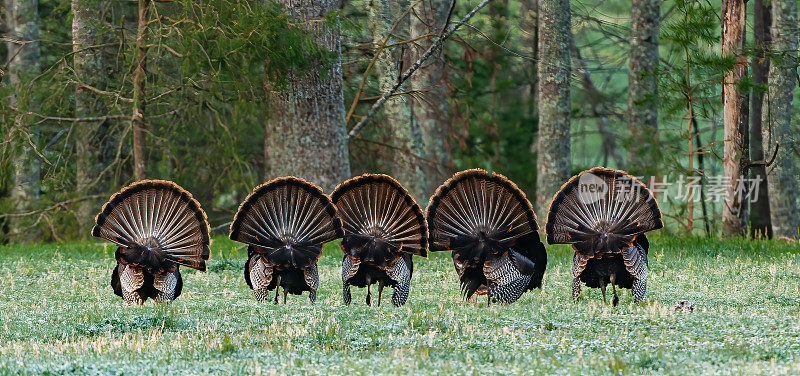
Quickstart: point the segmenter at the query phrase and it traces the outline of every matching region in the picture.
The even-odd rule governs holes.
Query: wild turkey
[[[96,217],[92,235],[113,242],[119,246],[115,253],[117,264],[112,272],[111,285],[115,294],[121,297],[128,304],[142,304],[149,298],[159,302],[170,302],[181,294],[183,283],[179,269],[180,265],[203,271],[207,270],[205,262],[210,256],[209,227],[205,213],[192,195],[173,182],[158,180],[143,180],[129,185],[113,195]]]
[[[340,245],[345,254],[342,267],[343,297],[345,304],[350,304],[351,300],[350,286],[367,287],[366,304],[371,305],[371,284],[378,283],[378,306],[380,306],[383,287],[387,285],[393,288],[392,303],[397,307],[405,304],[409,295],[411,278],[413,270],[412,255],[427,257],[427,228],[421,208],[399,182],[387,175],[365,174],[342,182],[332,193],[331,198],[339,213],[344,231],[344,236]]]
[[[275,290],[274,304],[278,303],[278,288],[283,288],[283,301],[285,305],[287,293],[299,295],[308,290],[311,303],[315,302],[319,281],[317,265],[324,243],[334,240],[342,236],[341,222],[336,216],[336,211],[328,196],[316,185],[296,177],[284,177],[272,180],[255,188],[241,205],[230,227],[230,239],[248,244],[248,258],[244,271],[245,281],[254,292],[255,298],[261,302],[266,301],[270,291]]]
[[[613,294],[612,304],[617,305],[619,300],[616,290],[616,286],[633,290],[634,302],[640,302],[645,298],[648,267],[647,255],[649,248],[649,243],[644,233],[663,227],[661,213],[656,200],[644,184],[626,172],[601,167],[597,167],[580,173],[568,181],[555,196],[550,206],[546,228],[548,244],[571,244],[575,250],[573,261],[573,299],[578,300],[582,281],[589,287],[600,288],[605,302],[605,291],[608,284],[612,284]]]
[[[475,292],[486,292],[488,303],[495,302],[506,304],[516,301],[524,292],[541,286],[547,260],[546,251],[537,233],[538,225],[532,206],[522,191],[511,181],[499,174],[490,174],[483,170],[473,169],[457,173],[438,188],[428,205],[426,214],[432,251],[451,250],[456,270],[459,276],[464,297],[469,300]]]

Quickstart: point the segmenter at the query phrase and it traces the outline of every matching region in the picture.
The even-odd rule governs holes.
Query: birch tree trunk
[[[655,73],[659,60],[658,41],[661,0],[632,0],[631,15],[630,56],[628,78],[628,107],[627,120],[629,128],[628,159],[627,167],[632,174],[640,176],[652,176],[657,174],[657,167],[661,151],[658,145],[658,92],[657,77]]]
[[[11,4],[9,24],[12,40],[9,44],[8,82],[16,91],[10,103],[25,111],[36,111],[36,103],[30,96],[30,82],[40,71],[40,55],[38,5],[38,0],[13,0]],[[38,131],[29,119],[22,115],[17,115],[16,122],[18,146],[13,154],[14,169],[13,184],[10,195],[15,211],[19,213],[30,211],[38,198],[40,187],[40,167],[33,146],[38,144]],[[21,240],[38,240],[40,233],[34,228],[30,228],[25,217],[18,217],[11,222],[10,227],[12,235]]]
[[[769,60],[767,56],[770,40],[771,8],[768,0],[754,0],[753,22],[754,45],[756,54],[752,60],[752,68],[753,82],[756,87],[751,91],[750,134],[750,159],[754,161],[764,160],[762,136],[762,108],[764,96],[764,90],[759,86],[767,84],[769,67]],[[770,212],[766,170],[763,165],[756,165],[750,169],[751,178],[758,181],[758,195],[750,198],[750,214],[751,236],[772,238],[772,229],[770,223]]]
[[[797,147],[796,135],[792,132],[791,125],[792,106],[796,77],[798,39],[798,27],[797,4],[794,0],[772,0],[771,50],[771,55],[767,90],[762,111],[762,133],[765,156],[771,156],[777,144],[779,149],[774,164],[768,167],[767,176],[772,230],[775,237],[797,238],[800,225],[800,216],[797,205],[798,192],[797,171],[794,161],[793,148]]]
[[[540,0],[539,5],[539,16],[538,23],[539,37],[538,44],[539,110],[539,126],[537,138],[537,174],[536,209],[540,220],[546,217],[548,206],[553,196],[564,182],[570,177],[571,162],[570,143],[570,42],[572,37],[570,26],[570,8],[568,0]]]
[[[322,22],[306,22],[324,20],[330,11],[336,10],[338,2],[334,0],[280,0],[291,16],[317,35],[317,43],[337,54],[336,60],[327,65],[327,71],[322,71],[323,65],[317,64],[320,69],[303,72],[290,72],[287,76],[287,84],[284,90],[270,90],[269,106],[270,116],[265,125],[265,155],[268,177],[291,175],[302,177],[322,186],[326,191],[330,191],[340,182],[350,176],[350,169],[346,139],[342,85],[342,71],[340,55],[340,40],[338,27],[330,27]]]
[[[103,97],[82,85],[85,85],[105,91],[107,82],[106,63],[102,50],[97,46],[101,44],[100,31],[101,26],[100,11],[103,5],[101,0],[72,0],[71,5],[73,16],[72,30],[74,71],[77,79],[81,84],[75,86],[75,117],[103,117],[108,109]],[[98,122],[81,122],[73,123],[76,149],[76,173],[77,191],[82,195],[91,195],[107,192],[106,179],[102,174],[104,167],[108,163],[105,159],[103,142],[107,139],[108,131],[105,120]],[[77,213],[81,235],[84,234],[101,202],[97,200],[84,200],[79,203]]]
[[[448,178],[455,168],[453,163],[448,134],[450,119],[444,55],[442,50],[427,60],[410,79],[412,90],[416,93],[411,100],[413,116],[421,131],[424,154],[427,160],[423,165],[425,170],[425,188],[423,197],[416,197],[423,202],[442,182]],[[414,60],[419,59],[423,52],[428,49],[444,26],[449,12],[450,0],[425,0],[417,8],[416,14],[411,14],[410,27],[412,40],[420,38],[416,45]]]
[[[747,138],[748,134],[748,111],[746,94],[739,91],[738,87],[742,79],[747,73],[747,59],[741,55],[745,37],[746,21],[746,4],[744,0],[722,0],[723,23],[722,28],[722,56],[734,58],[736,62],[733,69],[725,75],[723,90],[724,148],[723,164],[726,190],[725,201],[723,202],[722,225],[723,234],[727,236],[739,236],[746,235],[747,221],[747,208],[744,195],[741,188],[747,186],[741,178],[746,173],[745,166],[748,160]]]
[[[391,144],[395,147],[391,152],[394,158],[391,162],[393,176],[406,187],[413,197],[419,201],[423,201],[427,188],[423,161],[425,150],[422,139],[422,131],[412,115],[412,107],[408,95],[397,95],[390,98],[383,107],[383,122],[391,133]],[[400,73],[399,69],[402,57],[397,49],[381,49],[386,36],[392,32],[392,36],[385,43],[389,45],[400,41],[394,35],[402,35],[403,24],[408,25],[408,20],[400,20],[400,25],[392,31],[392,27],[402,13],[398,0],[370,0],[368,14],[372,32],[374,47],[379,54],[375,66],[375,72],[378,77],[378,86],[381,93],[390,89],[396,81]]]
[[[149,14],[151,4],[151,0],[139,0],[138,5],[138,21],[136,45],[137,47],[137,62],[133,76],[133,114],[132,118],[133,134],[134,174],[135,180],[141,180],[146,178],[147,172],[146,139],[145,131],[146,129],[146,99],[145,95],[146,91],[146,85],[147,41]]]

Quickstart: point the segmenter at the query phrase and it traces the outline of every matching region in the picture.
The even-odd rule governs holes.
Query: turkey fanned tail
[[[500,174],[490,174],[483,170],[476,169],[459,172],[439,187],[427,206],[426,218],[429,226],[432,251],[451,250],[456,271],[459,276],[463,296],[469,300],[473,294],[485,292],[489,295],[489,300],[503,304],[511,303],[519,299],[524,292],[541,286],[547,260],[546,251],[537,234],[538,226],[532,206],[523,192],[512,182]]]
[[[119,246],[115,254],[117,265],[112,272],[112,288],[127,304],[142,304],[149,298],[159,302],[169,302],[181,295],[182,279],[178,269],[180,265],[204,271],[210,255],[209,227],[205,213],[191,194],[172,182],[159,180],[144,180],[130,184],[112,196],[95,219],[96,224],[91,235],[113,242]]]
[[[637,235],[663,227],[662,216],[656,200],[647,187],[637,179],[623,171],[600,167],[596,167],[579,173],[564,184],[554,197],[549,209],[546,230],[548,244],[571,244],[579,252],[591,257],[597,252],[619,252],[630,247]]]

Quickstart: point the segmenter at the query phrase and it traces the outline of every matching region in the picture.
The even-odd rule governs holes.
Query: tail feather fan
[[[108,240],[120,246],[120,255],[123,261],[142,265],[152,269],[160,269],[166,261],[204,271],[206,267],[205,261],[210,257],[210,230],[205,213],[191,194],[173,182],[160,180],[144,180],[130,184],[112,196],[95,219],[96,224],[92,230],[93,236]]]

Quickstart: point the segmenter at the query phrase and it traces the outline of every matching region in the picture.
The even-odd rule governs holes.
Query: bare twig
[[[750,161],[746,163],[745,168],[749,169],[750,168],[757,166],[763,166],[768,167],[772,165],[775,160],[776,159],[778,150],[779,150],[780,144],[776,142],[774,151],[769,161]]]
[[[366,116],[363,118],[352,128],[347,137],[348,141],[352,140],[369,122],[386,102],[413,73],[421,67],[424,62],[428,59],[436,52],[441,49],[445,41],[459,29],[463,25],[469,21],[474,15],[493,0],[484,0],[470,11],[467,15],[441,35],[423,54],[420,58],[416,61],[400,76],[395,84],[387,91],[380,98],[370,109]]]
[[[367,78],[384,49],[388,47],[387,43],[401,22],[421,0],[418,0],[413,4],[402,14],[398,18],[394,23],[387,34],[381,42],[376,51],[369,64],[363,73],[360,85],[352,103],[345,117],[345,124],[347,124],[353,116],[356,108],[360,101],[360,97],[364,90],[367,80]]]
[[[601,136],[604,148],[613,158],[619,168],[625,168],[626,164],[616,143],[614,132],[611,128],[609,119],[603,114],[606,109],[603,96],[594,84],[586,66],[585,62],[582,58],[580,52],[572,37],[571,44],[571,48],[573,57],[576,63],[576,68],[582,77],[582,84],[589,97],[589,102],[592,112],[597,119],[598,130]]]
[[[210,229],[210,232],[213,233],[219,230],[230,227],[231,221],[229,221],[217,226]]]
[[[100,121],[108,119],[126,119],[130,117],[129,115],[110,115],[94,117],[67,117],[49,116],[33,112],[23,111],[15,107],[11,106],[7,106],[10,110],[17,112],[22,115],[34,116],[39,118],[45,121],[49,120],[53,121],[76,122],[89,122]]]
[[[48,212],[56,209],[65,207],[67,205],[73,204],[81,201],[98,198],[105,197],[104,195],[89,195],[56,203],[48,207],[43,209],[26,212],[18,213],[14,213],[0,214],[0,218],[13,217],[22,217],[34,215]]]

